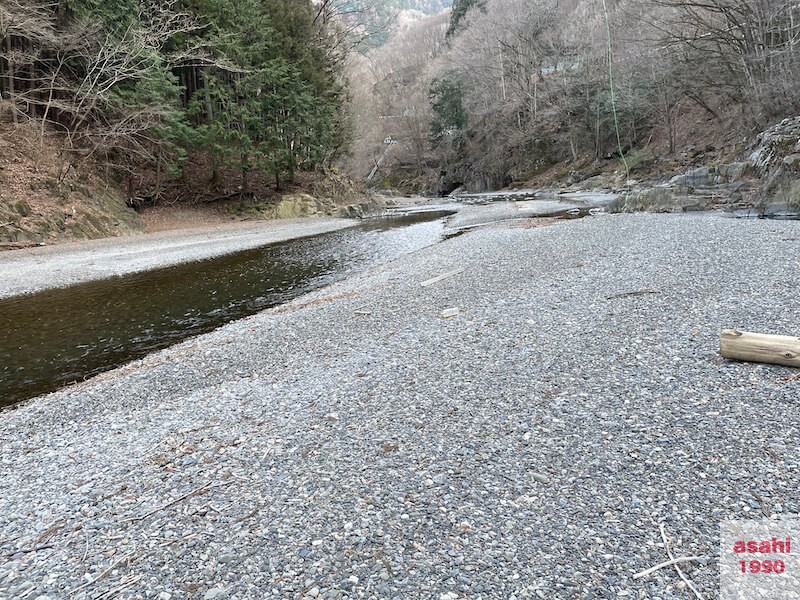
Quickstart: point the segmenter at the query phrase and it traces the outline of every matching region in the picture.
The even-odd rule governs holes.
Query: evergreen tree
[[[467,114],[463,104],[463,90],[461,81],[457,73],[451,72],[437,78],[432,82],[429,94],[433,116],[431,127],[431,140],[434,145],[438,144],[444,136],[460,134],[467,127]]]
[[[450,21],[448,28],[446,32],[446,37],[448,38],[456,34],[463,25],[463,20],[471,9],[476,7],[485,12],[485,4],[484,0],[453,0],[451,8]]]

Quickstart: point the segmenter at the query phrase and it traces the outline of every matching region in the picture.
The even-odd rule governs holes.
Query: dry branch
[[[674,568],[682,580],[689,588],[699,600],[705,600],[701,593],[697,590],[690,580],[687,578],[679,567],[677,563],[673,563]],[[670,559],[674,561],[674,558],[667,539],[663,522],[660,525],[660,532],[665,548]]]
[[[129,522],[142,521],[159,512],[175,505],[191,497],[203,494],[211,489],[228,486],[234,482],[226,482],[219,484],[207,484],[201,487],[191,491],[168,503],[149,512],[144,515],[124,519],[122,522]]]
[[[632,579],[639,579],[655,572],[663,568],[685,562],[689,562],[705,558],[701,556],[688,556],[686,557],[679,557],[668,560],[651,567],[647,569],[632,575]]]
[[[427,287],[439,282],[445,279],[459,274],[464,272],[464,268],[460,268],[455,270],[445,273],[422,282],[420,284],[421,287]]]
[[[95,583],[106,576],[121,563],[134,557],[134,553],[132,552],[125,555],[116,561],[104,571],[95,578],[73,589],[68,593],[74,594],[81,590],[86,588],[91,585]]]

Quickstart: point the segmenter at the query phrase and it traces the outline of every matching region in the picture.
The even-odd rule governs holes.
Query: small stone
[[[158,596],[158,600],[171,600],[172,596],[173,595],[168,592],[161,592]]]
[[[536,481],[543,484],[549,484],[551,480],[550,479],[547,475],[542,474],[538,473],[532,473],[532,478]]]
[[[444,318],[450,318],[458,316],[460,312],[458,308],[452,307],[454,308],[448,308],[442,311],[441,313],[441,317]]]
[[[352,575],[348,578],[348,581],[354,585],[358,584],[359,580],[358,576]]]
[[[459,596],[454,592],[448,592],[440,594],[439,599],[440,600],[457,600]]]
[[[338,413],[332,412],[325,415],[325,419],[330,422],[335,422],[340,420]]]
[[[219,556],[218,561],[220,563],[226,564],[232,562],[237,558],[235,554],[230,553],[226,553]]]
[[[223,597],[226,593],[225,589],[216,588],[212,588],[206,592],[204,596],[204,600],[216,600]]]
[[[313,598],[319,597],[320,591],[319,587],[315,586],[310,589],[307,593],[307,595]]]

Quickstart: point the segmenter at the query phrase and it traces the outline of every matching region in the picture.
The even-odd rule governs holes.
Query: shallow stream
[[[437,210],[369,220],[356,227],[325,234],[288,241],[217,258],[0,300],[0,407],[57,389],[67,384],[87,378],[191,337],[214,329],[226,323],[275,306],[357,272],[441,241],[444,234],[444,219],[450,212]]]

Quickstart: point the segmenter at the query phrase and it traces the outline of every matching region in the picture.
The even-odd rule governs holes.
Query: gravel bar
[[[0,298],[35,292],[41,290],[149,270],[218,256],[296,238],[319,234],[356,225],[358,221],[342,219],[312,218],[274,221],[238,222],[211,227],[154,233],[76,242],[4,252],[0,253]]]
[[[203,599],[322,598],[461,599],[694,598],[671,567],[635,580],[633,574],[668,560],[658,528],[663,524],[675,556],[703,556],[682,568],[706,598],[717,597],[720,520],[791,516],[800,512],[798,370],[723,360],[717,353],[719,331],[730,326],[767,333],[799,333],[800,222],[738,221],[711,215],[599,215],[534,229],[510,224],[483,227],[92,379],[0,414],[0,597],[19,599],[101,598]],[[450,274],[425,288],[419,282]]]

